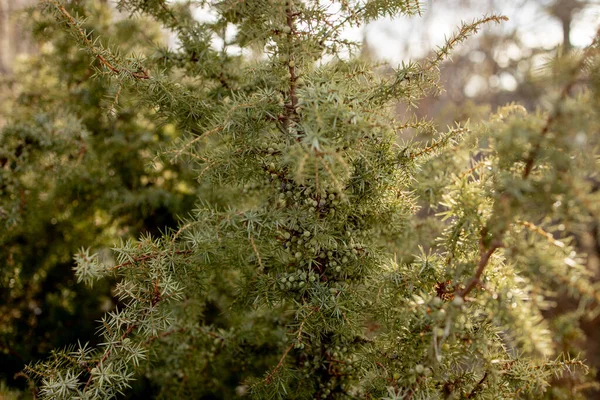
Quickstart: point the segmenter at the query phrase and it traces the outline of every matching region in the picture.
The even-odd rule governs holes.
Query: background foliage
[[[115,307],[108,282],[90,291],[74,282],[72,255],[83,246],[105,247],[114,245],[119,238],[136,237],[143,232],[157,232],[176,225],[176,215],[183,215],[192,207],[194,195],[189,168],[183,165],[152,163],[160,146],[175,139],[180,133],[171,125],[158,125],[152,111],[135,105],[128,89],[119,89],[109,82],[91,78],[94,72],[88,56],[77,49],[76,43],[50,18],[38,9],[30,13],[30,23],[41,50],[40,54],[19,65],[12,78],[6,77],[2,83],[3,93],[10,94],[3,105],[3,116],[6,122],[0,134],[2,146],[0,150],[0,255],[3,264],[1,277],[0,336],[2,377],[14,385],[14,375],[30,360],[45,357],[51,350],[74,342],[92,340],[101,314]],[[127,20],[115,21],[112,11],[107,6],[91,2],[87,7],[87,28],[101,30],[107,39],[131,43],[122,47],[126,51],[148,51],[150,38],[159,39],[161,35],[156,25]],[[119,106],[111,104],[118,90]]]

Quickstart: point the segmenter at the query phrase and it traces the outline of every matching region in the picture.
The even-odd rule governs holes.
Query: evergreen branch
[[[264,270],[264,265],[263,265],[261,257],[255,244],[254,237],[250,235],[250,241],[253,249],[257,257],[258,262],[262,270],[263,268]]]
[[[598,221],[600,220],[600,218],[597,214],[594,209],[594,204],[590,203],[592,202],[582,194],[580,189],[573,183],[571,178],[569,175],[568,180],[570,190],[575,196],[578,201],[585,209],[585,210],[593,220]]]
[[[167,337],[173,334],[179,333],[187,331],[187,329],[185,328],[180,328],[178,329],[174,329],[160,333],[160,334],[150,337],[143,343],[146,345],[150,345],[153,341]]]
[[[366,8],[366,4],[365,6],[360,7],[356,10],[351,11],[349,15],[345,18],[340,21],[332,27],[330,23],[331,29],[324,34],[320,42],[322,44],[331,36],[336,32],[337,32],[342,28],[353,18],[359,27],[360,23],[357,17],[357,13],[362,13]]]
[[[138,256],[140,257],[135,257],[131,260],[122,263],[111,267],[107,268],[108,271],[113,271],[133,264],[139,262],[145,261],[156,257],[158,255],[154,254],[146,254],[148,255]],[[192,248],[187,250],[177,250],[173,253],[180,255],[181,254],[189,254],[193,252]]]
[[[25,365],[24,369],[25,375],[28,379],[32,379],[31,378],[27,373],[30,373],[38,377],[39,378],[44,378],[46,375],[43,373],[34,368],[29,365]]]
[[[574,287],[579,293],[583,294],[593,300],[598,304],[600,304],[600,292],[597,288],[592,286],[591,288],[585,286],[585,282],[579,282],[577,281],[573,282],[569,277],[558,275],[556,278],[559,282],[567,287]]]
[[[209,163],[205,167],[200,173],[198,176],[198,178],[200,178],[213,166],[218,162],[215,161],[213,161]]]
[[[68,25],[73,28],[87,48],[103,65],[115,74],[120,74],[124,72],[136,79],[141,80],[150,79],[150,75],[145,70],[141,69],[137,71],[131,71],[125,68],[121,68],[114,65],[110,62],[107,59],[88,37],[88,35],[81,26],[81,25],[65,8],[61,3],[56,0],[42,0],[53,5],[65,19]]]
[[[468,393],[466,397],[467,399],[474,398],[478,394],[481,389],[483,384],[488,376],[488,371],[485,371],[485,372],[482,378],[477,383],[473,389]]]
[[[168,8],[167,7],[165,3],[165,0],[160,0],[159,3],[162,10],[169,15],[170,19],[171,17],[175,25],[178,25],[179,23],[178,19],[177,18],[172,11]]]
[[[542,140],[549,131],[551,126],[559,117],[561,108],[560,104],[566,99],[577,80],[578,75],[583,67],[587,59],[600,41],[600,27],[595,38],[591,45],[586,50],[583,56],[572,71],[572,77],[564,87],[552,113],[548,117],[539,135],[539,139],[527,158],[526,157],[525,168],[522,177],[523,181],[528,178],[538,154],[542,143]],[[503,247],[502,238],[505,232],[500,232],[497,238],[493,239],[489,248],[484,245],[487,229],[484,227],[481,234],[480,251],[480,256],[475,274],[464,289],[457,294],[463,298],[480,282],[480,278],[492,255],[498,248]],[[510,199],[511,195],[506,192],[501,195],[501,201]]]
[[[277,372],[282,366],[284,361],[288,354],[291,350],[295,344],[291,343],[287,348],[283,354],[275,368],[270,372],[264,380],[263,382],[267,383],[265,384],[270,384],[274,376]]]
[[[491,22],[499,23],[509,19],[504,16],[490,15],[474,21],[470,23],[463,23],[456,34],[455,34],[441,47],[437,50],[434,58],[430,59],[427,66],[422,66],[416,63],[405,65],[403,64],[401,69],[396,70],[396,78],[392,83],[383,85],[370,96],[370,99],[381,103],[400,96],[404,97],[409,104],[415,103],[415,95],[410,93],[412,88],[409,84],[413,83],[415,88],[423,95],[432,87],[438,88],[436,81],[437,77],[433,75],[435,70],[439,69],[440,64],[448,57],[450,53],[459,44],[463,42],[472,35],[478,32],[482,25]]]
[[[547,138],[566,123],[565,113],[548,124],[546,116],[526,116],[504,130],[481,129],[476,135],[458,125],[440,133],[434,123],[414,118],[398,124],[386,111],[394,100],[404,100],[411,106],[437,86],[440,64],[485,22],[501,22],[505,17],[487,17],[465,25],[423,63],[402,64],[389,79],[359,60],[327,63],[322,54],[336,54],[342,28],[394,13],[420,13],[416,0],[334,0],[340,11],[331,12],[330,0],[200,0],[217,14],[216,22],[195,22],[191,6],[170,5],[169,0],[120,0],[120,6],[134,14],[142,11],[178,34],[181,44],[177,51],[159,50],[158,58],[166,70],[137,78],[137,64],[102,46],[84,20],[62,0],[42,0],[92,62],[102,84],[115,94],[112,108],[131,103],[145,133],[153,117],[166,118],[186,134],[169,149],[169,155],[191,159],[159,188],[159,196],[192,177],[209,190],[198,192],[199,205],[184,222],[158,239],[148,236],[119,245],[113,268],[83,249],[75,256],[77,280],[91,282],[114,271],[123,277],[113,290],[122,308],[107,313],[98,327],[104,342],[95,347],[57,353],[26,375],[41,382],[41,397],[59,400],[77,396],[96,399],[122,395],[136,374],[143,372],[160,394],[189,393],[191,397],[241,398],[250,389],[254,398],[359,398],[420,399],[437,394],[443,397],[539,397],[554,374],[570,372],[568,359],[545,365],[537,356],[553,349],[548,329],[560,334],[556,326],[543,326],[546,289],[556,287],[581,295],[580,312],[600,297],[582,262],[565,239],[563,244],[541,228],[525,220],[569,218],[575,236],[589,219],[580,202],[596,210],[584,172],[559,177],[558,184],[541,186],[543,167],[531,166],[537,182],[520,179],[529,159],[539,164]],[[573,145],[571,154],[548,155],[543,162],[560,175],[594,159],[595,152]],[[582,96],[570,110],[585,136],[596,146],[595,103]],[[400,147],[394,135],[406,128],[430,139]],[[439,214],[417,212],[417,199],[421,193],[445,209]],[[533,245],[518,253],[497,251],[523,236],[533,238]],[[175,201],[151,197],[148,203],[183,212],[192,205]],[[213,33],[224,40],[229,27],[236,27],[235,41],[224,41],[220,55],[210,46]],[[524,151],[511,140],[524,127],[532,131],[533,141]],[[128,121],[111,119],[110,133],[127,134]],[[80,148],[96,157],[101,132]],[[266,48],[269,60],[247,58],[248,50]],[[494,289],[499,298],[475,301],[481,289]],[[552,206],[553,196],[564,196],[563,206],[578,205],[567,212]],[[542,213],[536,207],[529,219],[528,202],[543,198]],[[15,185],[15,203],[19,192],[30,205],[26,186]],[[419,170],[420,161],[439,154],[443,156]],[[482,377],[471,370],[474,364],[487,364]],[[231,42],[240,46],[240,57],[226,51]],[[274,358],[265,367],[263,355],[276,348]],[[553,274],[536,281],[542,265]],[[490,138],[485,149],[476,150],[479,138]],[[471,303],[456,321],[457,311],[465,300]],[[235,79],[227,91],[223,71]],[[137,93],[120,89],[125,83],[133,83]],[[454,146],[461,134],[469,135],[463,146]],[[111,200],[124,197],[105,186]],[[237,304],[254,304],[251,310],[228,307]],[[143,139],[139,153],[153,151]],[[138,368],[148,354],[153,364]],[[221,102],[226,91],[234,103]],[[119,89],[109,84],[116,73]],[[229,368],[243,356],[241,368]],[[386,260],[393,254],[402,255],[401,260]],[[517,257],[514,269],[507,257]],[[157,141],[173,135],[167,130]]]
[[[178,230],[171,239],[171,243],[175,243],[175,242],[180,235],[186,230],[193,226],[200,224],[203,221],[192,221],[179,228]]]
[[[562,102],[566,100],[574,86],[578,83],[579,75],[583,69],[585,63],[595,50],[597,50],[596,47],[600,42],[600,28],[599,26],[593,41],[585,50],[580,60],[571,70],[571,77],[562,89],[558,99],[555,104],[553,111],[549,114],[534,146],[525,160],[525,168],[522,175],[522,179],[527,179],[533,168],[534,162],[537,157],[544,139],[554,124],[560,117],[562,110]]]
[[[485,237],[487,233],[487,229],[484,227],[481,232],[480,247],[480,255],[479,260],[477,264],[477,268],[474,275],[464,289],[460,290],[457,294],[458,296],[463,298],[475,288],[480,282],[481,277],[491,257],[496,250],[504,246],[500,240],[493,240],[488,248],[485,244]]]
[[[195,138],[189,141],[178,150],[177,151],[174,157],[177,158],[181,156],[184,152],[194,144],[200,140],[207,137],[208,136],[213,133],[223,130],[223,126],[218,126],[214,128],[199,135]]]
[[[318,159],[321,164],[323,167],[327,172],[332,179],[337,189],[342,189],[343,187],[341,183],[337,178],[331,169],[323,159],[321,155],[322,154],[318,154]]]
[[[117,113],[117,109],[119,98],[123,85],[119,84],[118,88],[110,107],[109,108],[108,113],[114,117]]]
[[[287,1],[285,10],[286,14],[286,22],[289,32],[287,32],[288,38],[288,43],[290,47],[288,60],[289,86],[289,99],[285,106],[285,110],[283,118],[283,128],[288,134],[289,132],[290,123],[297,118],[298,97],[297,94],[297,79],[295,61],[295,57],[292,51],[293,38],[296,34],[296,29],[294,20],[295,16],[292,9],[292,1]],[[301,139],[297,138],[298,142]]]
[[[458,31],[442,46],[437,50],[434,58],[429,60],[429,64],[424,70],[429,71],[439,67],[439,66],[449,55],[451,51],[455,49],[456,46],[463,42],[471,36],[479,31],[482,25],[492,22],[499,24],[503,21],[508,21],[507,16],[497,15],[489,15],[475,20],[470,23],[462,23]]]
[[[558,247],[562,248],[566,247],[564,243],[555,239],[552,234],[549,233],[532,223],[527,221],[518,220],[517,223],[518,223],[525,227],[532,232],[533,232],[542,236],[548,240],[548,242]]]
[[[433,153],[436,150],[450,143],[453,139],[455,137],[469,132],[469,130],[465,128],[458,128],[451,131],[443,135],[437,140],[433,140],[431,144],[421,149],[416,153],[411,153],[410,156],[411,159],[418,158],[424,155]]]
[[[310,312],[309,313],[302,321],[299,327],[297,334],[297,341],[300,342],[301,342],[301,337],[303,330],[304,325],[310,316],[314,313],[320,311],[321,307],[319,306],[314,306]]]
[[[96,367],[96,368],[103,364],[108,358],[112,352],[112,348],[108,348],[105,352],[102,358],[97,362]],[[130,324],[127,330],[122,334],[121,338],[121,342],[122,342],[132,333],[136,326],[136,324]],[[85,392],[91,383],[93,379],[93,375],[90,374],[90,376],[85,385],[82,391]]]
[[[483,160],[481,161],[476,163],[474,166],[463,172],[459,175],[459,178],[463,178],[469,175],[474,172],[478,169],[487,164],[487,160]]]
[[[116,8],[121,11],[126,8],[127,8],[133,12],[137,11],[141,11],[148,14],[164,24],[173,30],[181,30],[181,23],[170,8],[166,4],[166,0],[157,0],[160,9],[157,9],[154,2],[143,0],[120,0]]]
[[[148,338],[144,343],[146,345],[150,344],[156,340],[165,338],[171,335],[190,331],[190,329],[183,327],[179,328],[170,330]],[[199,331],[207,335],[216,339],[224,340],[224,337],[213,332],[208,330],[202,329],[202,327],[195,327],[194,331]]]
[[[227,110],[227,111],[224,123],[220,124],[209,130],[201,133],[191,140],[187,142],[176,151],[173,157],[176,158],[180,157],[185,151],[199,141],[215,133],[225,130],[227,123],[231,121],[231,114],[239,109],[244,108],[249,108],[256,107],[258,103],[244,103],[240,104],[237,104]]]

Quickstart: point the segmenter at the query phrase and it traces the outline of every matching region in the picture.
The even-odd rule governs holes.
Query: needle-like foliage
[[[197,22],[186,6],[158,0],[121,0],[120,10],[152,17],[177,34],[179,49],[159,49],[154,57],[126,57],[94,40],[61,0],[43,0],[43,4],[99,66],[97,79],[111,79],[135,91],[140,106],[154,109],[158,118],[178,124],[189,136],[164,150],[172,161],[188,161],[195,168],[201,194],[196,208],[175,230],[158,237],[147,236],[115,246],[115,264],[104,264],[86,249],[75,255],[78,280],[88,283],[107,276],[119,277],[115,292],[123,306],[105,315],[98,330],[103,342],[95,349],[81,345],[25,370],[40,381],[41,398],[111,398],[127,391],[136,376],[144,375],[162,398],[239,397],[301,399],[387,398],[392,399],[494,399],[541,398],[558,378],[580,383],[588,367],[561,345],[561,325],[545,316],[558,296],[570,296],[578,302],[567,323],[596,311],[599,293],[586,266],[586,255],[577,252],[577,240],[598,213],[598,42],[568,61],[560,76],[561,86],[549,110],[530,114],[517,105],[508,106],[477,127],[455,126],[438,132],[428,122],[394,120],[393,108],[399,101],[414,106],[424,94],[437,90],[437,70],[455,47],[487,23],[504,20],[494,14],[463,25],[430,59],[398,66],[390,76],[378,75],[370,62],[353,57],[357,46],[343,37],[344,30],[385,16],[420,14],[420,5],[414,0],[247,0],[199,1],[215,15],[213,21]],[[431,140],[399,143],[398,135],[411,129]],[[568,395],[579,396],[574,383]]]

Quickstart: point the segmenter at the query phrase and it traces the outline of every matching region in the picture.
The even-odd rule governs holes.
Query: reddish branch
[[[283,363],[289,352],[293,347],[295,343],[291,343],[285,351],[275,368],[268,374],[264,381],[265,383],[270,384],[274,376],[278,370],[282,367]],[[301,323],[298,331],[297,336],[298,342],[300,342],[302,333],[303,327],[307,319],[315,312],[319,311],[321,307],[313,307],[311,311],[304,319]]]
[[[175,334],[189,331],[189,329],[184,327],[179,328],[163,332],[155,336],[150,337],[144,342],[145,346],[150,344],[156,340],[165,338],[173,334]],[[195,330],[217,339],[224,340],[224,337],[218,334],[211,331],[207,331],[197,327]]]
[[[275,368],[271,371],[265,379],[264,381],[268,384],[270,384],[274,376],[278,370],[282,367],[283,363],[289,352],[292,348],[293,348],[294,344],[291,344],[285,351]]]
[[[109,270],[113,270],[133,264],[137,262],[144,261],[155,257],[154,253],[135,258],[129,261],[120,264],[113,267],[109,268]],[[152,299],[151,300],[151,306],[154,307],[163,299],[160,293],[158,279],[155,282]],[[126,330],[121,337],[121,341],[128,337],[133,331],[138,324],[132,323]],[[107,360],[111,353],[113,349],[108,349],[98,363],[96,363],[96,367],[100,366],[103,363]],[[90,376],[84,387],[83,392],[87,389],[91,383],[93,379],[93,375],[90,374]],[[180,250],[175,252],[175,254],[187,254],[193,251],[191,250]]]
[[[481,389],[483,384],[488,376],[488,372],[486,371],[483,376],[481,380],[480,380],[466,397],[468,399],[474,398],[479,392]]]
[[[297,15],[293,13],[291,0],[286,1],[286,23],[289,30],[288,35],[289,39],[288,42],[290,47],[289,49],[288,70],[290,78],[289,79],[289,97],[288,101],[285,105],[285,112],[283,118],[283,125],[286,132],[289,131],[290,122],[296,118],[298,105],[297,86],[297,81],[298,77],[296,73],[295,58],[291,48],[293,42],[292,38],[296,33],[294,21],[294,16]]]
[[[490,22],[494,22],[498,24],[504,21],[508,21],[508,17],[504,16],[490,15],[474,22],[470,24],[463,24],[458,33],[452,36],[448,42],[436,53],[436,58],[429,60],[429,64],[425,69],[425,71],[430,71],[439,66],[448,56],[449,52],[468,37],[470,33],[476,33],[480,28],[480,26]]]
[[[261,257],[256,245],[255,246],[255,242],[253,236],[250,236],[250,241],[260,267],[262,268],[260,269],[264,269],[264,265],[263,265]]]
[[[153,258],[157,256],[154,254],[149,254],[142,256],[133,258],[132,260],[116,265],[112,267],[108,268],[108,270],[114,270],[127,266],[131,265],[138,262],[145,261]],[[192,248],[187,250],[178,250],[173,253],[177,254],[188,254],[192,252]]]
[[[480,258],[478,262],[476,271],[474,275],[464,289],[458,292],[458,296],[463,297],[463,298],[479,284],[482,274],[494,252],[499,248],[503,247],[502,241],[494,241],[488,248],[482,244],[480,246]],[[481,241],[483,242],[485,234],[482,231],[482,236]]]
[[[125,340],[133,331],[136,326],[136,324],[131,324],[121,337],[121,342]],[[108,349],[104,354],[100,361],[99,360],[96,364],[96,368],[106,361],[110,355],[112,351],[112,349]],[[90,376],[83,389],[84,393],[91,383],[93,379],[93,375],[90,374]]]
[[[107,60],[95,46],[86,33],[77,22],[73,16],[67,11],[63,5],[53,0],[45,0],[55,6],[66,20],[68,24],[77,31],[83,42],[99,61],[107,68],[114,73],[119,74],[124,71],[133,77],[142,80],[149,79],[150,75],[145,71],[141,69],[137,71],[132,71],[125,69],[120,69]]]
[[[178,20],[171,10],[168,8],[167,7],[164,0],[160,2],[160,6],[173,20],[175,24],[178,24],[179,22]]]
[[[584,66],[586,61],[592,54],[600,40],[600,28],[592,44],[587,47],[580,60],[572,70],[572,75],[567,83],[563,88],[552,112],[548,117],[541,131],[537,141],[528,155],[525,160],[525,168],[522,175],[523,180],[528,178],[533,168],[535,161],[538,156],[543,140],[559,117],[561,113],[561,104],[567,97],[577,82],[579,74]],[[502,238],[505,232],[501,232],[491,243],[489,247],[484,245],[487,230],[485,227],[482,231],[480,249],[480,255],[476,272],[464,289],[458,292],[458,296],[465,297],[476,286],[480,283],[480,278],[489,262],[490,258],[497,249],[503,247]],[[501,197],[505,199],[511,196],[505,192]]]
[[[319,307],[313,307],[309,314],[304,318],[299,327],[297,334],[297,338],[298,342],[301,342],[301,337],[303,330],[304,325],[310,316],[315,312],[319,311],[321,309],[320,305]]]
[[[596,33],[594,41],[587,47],[578,63],[573,68],[571,71],[572,75],[569,81],[562,90],[552,113],[548,117],[538,140],[535,144],[525,162],[525,168],[523,174],[523,179],[527,178],[531,172],[535,160],[539,152],[543,140],[556,120],[560,117],[561,109],[560,105],[567,97],[577,82],[579,74],[584,66],[586,61],[592,54],[600,40],[600,27]]]
[[[153,293],[151,301],[151,307],[153,308],[163,299],[160,292],[159,285],[159,281],[160,280],[156,279],[154,284]],[[139,323],[133,323],[128,326],[126,331],[122,334],[120,339],[122,343],[128,336],[130,336],[138,324]],[[101,359],[97,362],[95,367],[102,365],[108,358],[112,352],[112,349],[108,348]],[[90,370],[90,376],[84,387],[83,392],[87,389],[93,380],[93,376]],[[146,340],[146,344],[148,344],[150,340]],[[170,332],[166,334],[170,334],[174,332]]]
[[[458,136],[466,132],[469,132],[469,130],[464,128],[459,128],[449,132],[446,136],[440,138],[436,141],[434,141],[429,145],[421,149],[416,153],[410,155],[410,159],[418,158],[426,154],[431,153],[441,146],[448,143],[453,137]]]
[[[554,123],[560,116],[561,108],[559,105],[568,95],[576,82],[576,79],[572,79],[562,90],[558,101],[553,112],[548,116],[544,126],[541,131],[538,139],[525,161],[525,168],[522,176],[525,180],[530,174],[534,164],[534,162],[540,150],[544,138],[547,134]]]

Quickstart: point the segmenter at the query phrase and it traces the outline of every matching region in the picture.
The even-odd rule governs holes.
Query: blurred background
[[[488,13],[497,13],[509,16],[509,21],[486,31],[482,36],[504,37],[507,42],[495,47],[494,59],[502,65],[529,55],[533,49],[551,50],[563,44],[567,51],[574,47],[583,47],[589,44],[596,30],[600,15],[600,1],[596,0],[426,0],[422,2],[422,18],[399,18],[379,20],[365,27],[360,27],[348,32],[347,36],[355,40],[362,40],[370,55],[397,64],[401,61],[426,56],[429,50],[443,43],[444,38],[462,21],[467,21]],[[17,11],[36,3],[38,0],[0,0],[0,74],[9,72],[14,59],[20,55],[32,53],[33,46],[21,28],[23,24]],[[498,85],[514,90],[515,82],[506,78]],[[480,37],[471,40],[469,48],[477,47],[473,42],[484,42],[488,48],[489,44]],[[201,19],[208,18],[206,10],[198,9],[197,16]],[[477,61],[481,61],[482,54],[478,54],[472,57]],[[112,0],[97,0],[101,3],[111,4]],[[471,87],[468,93],[474,93]]]
[[[50,25],[28,7],[36,4],[38,0],[0,0],[0,128],[8,122],[8,116],[21,115],[22,123],[39,125],[40,136],[58,122],[52,119],[58,110],[72,114],[74,135],[79,128],[89,134],[72,143],[66,139],[62,150],[69,155],[62,168],[70,174],[68,181],[56,180],[56,170],[40,171],[36,155],[18,168],[29,173],[21,180],[1,157],[18,152],[21,141],[30,144],[39,138],[22,138],[16,123],[0,142],[0,222],[4,223],[3,210],[15,210],[15,223],[0,226],[0,381],[0,398],[20,398],[27,384],[18,373],[27,362],[47,356],[51,349],[73,343],[78,339],[94,341],[95,320],[114,305],[110,295],[110,282],[89,291],[73,282],[71,255],[82,246],[109,247],[118,238],[135,237],[142,232],[156,232],[176,225],[177,217],[189,211],[195,199],[193,177],[183,166],[160,165],[156,168],[146,168],[153,159],[152,151],[173,138],[175,127],[154,125],[151,117],[138,110],[123,90],[118,119],[108,119],[106,98],[115,95],[112,88],[100,82],[90,82],[90,61],[84,53],[78,52],[71,39],[52,30],[52,47],[40,37]],[[491,12],[508,16],[510,22],[486,28],[462,45],[442,67],[441,84],[445,91],[421,100],[416,113],[441,126],[484,119],[499,106],[516,101],[532,111],[549,104],[554,89],[554,60],[590,44],[600,22],[600,0],[424,0],[422,4],[422,18],[385,19],[346,32],[347,37],[361,43],[359,56],[383,61],[392,67],[404,61],[425,57],[462,23]],[[115,5],[113,0],[95,0],[96,10],[89,24],[115,43],[127,43],[123,52],[145,46],[148,51],[150,39],[176,48],[177,42],[165,32],[140,32],[117,15],[105,12],[100,5]],[[587,351],[587,358],[596,368],[600,367],[600,332],[597,321],[582,321],[580,328],[565,323],[565,350],[574,343]],[[578,247],[589,256],[589,267],[597,275],[600,268],[600,230],[594,221],[586,237],[578,238]],[[195,15],[200,19],[211,19],[210,13],[199,8]],[[128,198],[125,204],[114,205],[114,198]],[[590,392],[590,399],[600,398],[599,392]],[[396,111],[401,116],[406,110],[399,104]],[[37,213],[22,213],[27,205]],[[572,306],[563,300],[558,307],[567,308]],[[85,204],[77,204],[83,193],[86,199]],[[37,33],[29,20],[36,20]],[[17,200],[10,191],[21,193]]]

